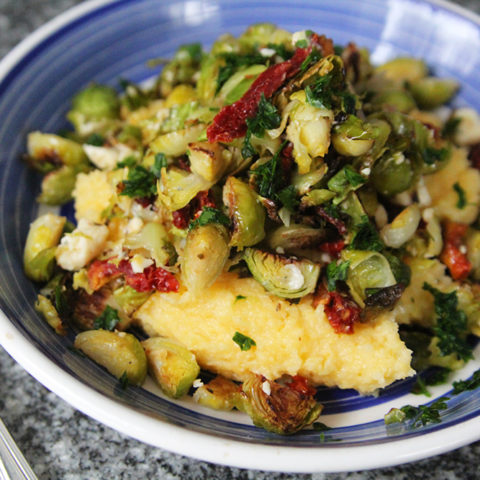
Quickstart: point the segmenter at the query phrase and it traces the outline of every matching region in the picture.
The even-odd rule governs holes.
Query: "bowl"
[[[180,44],[201,41],[207,49],[220,33],[240,34],[252,21],[271,21],[291,31],[310,28],[333,38],[338,45],[352,41],[371,50],[373,61],[378,63],[399,55],[411,55],[424,58],[437,75],[457,78],[463,87],[455,102],[480,109],[480,17],[440,0],[366,0],[359,2],[352,0],[257,1],[249,0],[119,0],[87,2],[70,10],[41,28],[16,47],[0,64],[0,158],[2,174],[0,178],[0,334],[0,343],[21,365],[48,388],[80,410],[107,425],[139,440],[171,451],[204,460],[238,467],[295,472],[351,471],[404,463],[454,449],[480,438],[480,391],[470,391],[454,397],[442,417],[441,423],[414,429],[385,427],[383,416],[392,406],[424,403],[423,399],[409,394],[413,380],[397,382],[376,396],[362,397],[349,390],[321,389],[320,396],[325,408],[322,420],[333,429],[323,432],[307,430],[290,437],[283,437],[255,428],[244,414],[215,412],[196,405],[190,400],[170,401],[149,381],[142,387],[119,388],[117,381],[104,370],[72,349],[73,332],[66,337],[58,337],[33,309],[37,288],[23,275],[22,252],[29,224],[40,213],[35,198],[39,190],[39,179],[21,160],[29,131],[55,132],[67,126],[64,120],[72,95],[91,81],[117,86],[119,77],[142,83],[155,76],[160,70],[146,66],[148,59],[171,56]],[[475,359],[454,378],[467,378],[480,364]],[[430,402],[448,392],[450,386],[434,387]]]

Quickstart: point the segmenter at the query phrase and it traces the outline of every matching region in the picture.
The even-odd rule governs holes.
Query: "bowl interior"
[[[148,59],[171,56],[179,45],[200,41],[207,49],[222,32],[238,34],[254,21],[271,21],[291,31],[309,28],[333,38],[336,44],[343,45],[351,41],[368,48],[375,63],[399,55],[411,55],[424,58],[437,75],[457,78],[463,86],[456,102],[480,108],[480,29],[478,23],[440,5],[412,0],[377,0],[271,1],[131,0],[118,0],[89,9],[54,29],[50,28],[29,48],[8,58],[12,65],[6,70],[7,62],[0,70],[0,160],[2,167],[0,188],[0,305],[7,318],[42,353],[70,375],[99,392],[160,419],[192,430],[235,440],[247,440],[256,444],[319,447],[319,432],[306,431],[287,439],[254,428],[242,415],[216,413],[196,407],[189,401],[173,403],[158,395],[154,387],[119,389],[117,382],[102,369],[86,358],[78,356],[71,349],[73,333],[65,338],[58,337],[38,316],[32,307],[38,289],[22,275],[22,251],[29,224],[39,211],[34,199],[39,192],[39,177],[27,168],[22,160],[28,131],[55,132],[67,126],[64,119],[73,94],[92,81],[118,86],[120,77],[139,83],[157,75],[159,69],[146,67]],[[478,415],[480,400],[473,394],[460,395],[452,404],[441,425],[427,427],[419,431],[386,432],[382,417],[394,400],[408,392],[412,381],[394,383],[377,397],[361,397],[350,391],[324,389],[320,395],[333,424],[338,427],[325,435],[339,447],[389,442],[445,428]],[[351,412],[349,419],[341,418],[341,412]]]

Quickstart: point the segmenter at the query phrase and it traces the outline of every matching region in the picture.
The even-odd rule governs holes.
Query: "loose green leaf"
[[[287,49],[285,45],[281,44],[267,43],[267,48],[274,50],[275,50],[276,54],[281,57],[285,60],[287,60],[291,58],[293,54],[292,50]]]
[[[112,331],[114,330],[116,326],[120,321],[119,315],[117,310],[107,305],[106,307],[100,316],[97,317],[94,321],[94,329],[100,329]]]
[[[297,190],[293,185],[289,185],[278,192],[276,196],[283,206],[290,210],[294,210],[300,203],[299,199],[297,197]]]
[[[457,194],[458,195],[458,199],[456,205],[457,209],[464,209],[467,204],[466,195],[464,190],[457,181],[453,186],[453,188]]]
[[[151,171],[140,165],[136,165],[135,167],[129,169],[127,180],[123,180],[123,189],[120,194],[131,197],[149,197],[157,194],[157,188],[156,184],[157,178]]]
[[[126,157],[123,160],[117,163],[117,168],[131,167],[135,166],[137,162],[134,156],[131,155]]]
[[[237,302],[237,301],[246,299],[248,297],[241,295],[237,295],[235,299],[235,302]]]
[[[327,285],[328,291],[332,291],[336,290],[336,285],[337,281],[344,281],[347,279],[348,271],[350,265],[350,261],[342,262],[338,263],[334,261],[329,263],[326,270]]]
[[[252,346],[256,346],[256,344],[254,340],[249,337],[242,334],[236,331],[232,339],[235,343],[237,343],[241,350],[244,351],[249,351]]]
[[[362,222],[357,226],[357,230],[353,237],[351,242],[348,248],[356,250],[379,251],[383,250],[384,246],[383,242],[382,242],[376,229],[370,221],[367,215],[362,217]]]
[[[422,154],[424,162],[428,165],[432,165],[438,162],[445,161],[448,156],[448,152],[449,152],[447,148],[436,149],[432,147],[428,147],[423,150]]]
[[[189,230],[190,230],[198,226],[202,226],[211,223],[217,223],[228,227],[230,225],[230,221],[228,217],[224,213],[219,210],[215,208],[209,207],[204,207],[199,217],[191,222],[190,221]]]
[[[85,141],[85,144],[87,144],[95,146],[103,146],[105,141],[104,137],[101,134],[97,133],[91,133],[93,134],[89,135]]]
[[[453,382],[452,387],[453,385],[453,394],[459,394],[466,391],[474,390],[480,387],[480,369],[475,371],[470,379],[457,381]]]
[[[466,342],[467,328],[467,315],[462,311],[457,309],[458,301],[456,290],[449,293],[444,293],[438,290],[427,283],[423,283],[423,289],[430,292],[434,298],[434,306],[436,317],[436,324],[433,328],[434,332],[438,339],[438,346],[442,355],[447,355],[454,354],[460,359],[466,361],[472,358],[472,347]]]

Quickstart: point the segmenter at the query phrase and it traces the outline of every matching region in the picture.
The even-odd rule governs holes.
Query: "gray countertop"
[[[421,479],[468,479],[475,480],[480,478],[480,442],[443,455],[401,466],[362,472],[335,474],[294,475],[269,473],[225,467],[194,460],[158,449],[129,438],[97,422],[74,409],[31,377],[0,348],[0,414],[9,429],[39,478],[43,480],[118,479],[158,478],[171,480],[200,479],[272,479],[352,480]],[[0,0],[0,58],[29,33],[48,20],[71,6],[81,2],[74,0]],[[480,2],[476,0],[456,1],[480,13]]]

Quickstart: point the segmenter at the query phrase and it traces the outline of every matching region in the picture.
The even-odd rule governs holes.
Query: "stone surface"
[[[214,480],[284,480],[288,479],[307,480],[411,480],[422,479],[475,480],[480,478],[480,442],[437,457],[396,467],[369,471],[338,474],[310,474],[302,475],[276,474],[219,466],[194,460],[158,449],[129,438],[85,416],[71,407],[32,378],[0,348],[0,415],[38,476],[40,480],[87,480],[158,478],[169,480],[203,479]],[[57,14],[80,2],[73,0],[0,0],[0,58],[30,32]],[[480,3],[476,0],[457,0],[458,3],[480,12]]]

